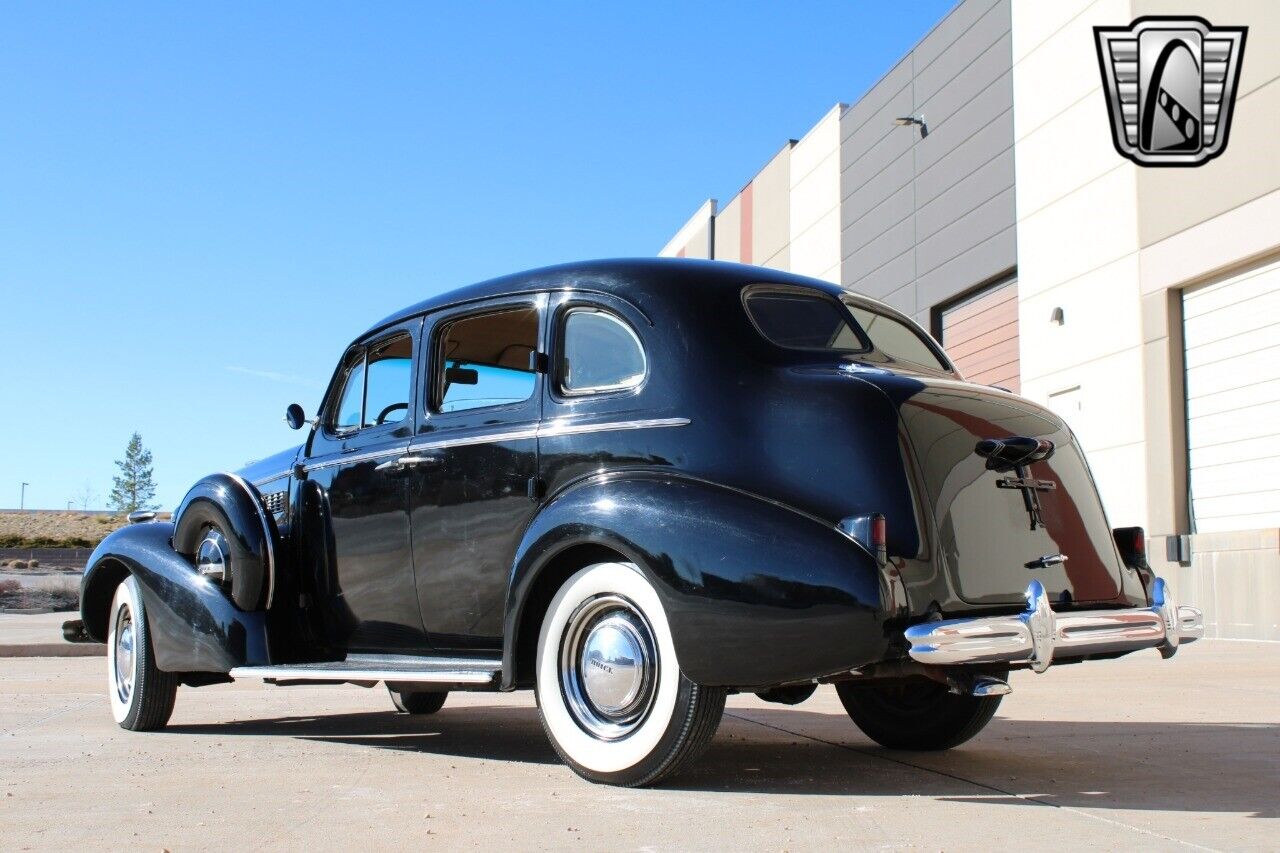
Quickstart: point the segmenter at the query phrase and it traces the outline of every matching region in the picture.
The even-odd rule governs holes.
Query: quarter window
[[[539,315],[535,307],[489,313],[453,321],[445,328],[440,338],[440,351],[434,381],[436,408],[445,413],[487,407],[516,404],[531,399],[535,388],[535,373],[529,369],[530,355],[537,347]]]
[[[333,426],[336,430],[355,430],[361,425],[364,388],[364,374],[365,368],[362,354],[348,369]]]
[[[398,336],[361,351],[353,358],[347,370],[332,426],[337,431],[351,431],[361,428],[403,421],[407,417],[409,406],[408,400],[412,387],[412,339],[407,336]]]
[[[643,380],[646,369],[645,355],[641,343],[631,328],[620,317],[595,309],[574,309],[564,318],[563,341],[559,372],[561,387],[566,393],[596,393],[635,387]]]

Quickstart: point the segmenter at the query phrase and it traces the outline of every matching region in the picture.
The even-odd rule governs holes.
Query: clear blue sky
[[[291,400],[312,411],[344,345],[374,320],[435,292],[516,270],[582,258],[654,254],[707,196],[727,200],[790,137],[799,137],[837,101],[854,102],[952,6],[951,0],[920,2],[657,3],[169,4],[116,6],[39,3],[6,5],[0,68],[4,129],[0,136],[0,506],[18,506],[20,481],[28,481],[27,506],[62,509],[88,485],[104,507],[116,460],[135,429],[154,453],[160,503],[172,508],[199,475],[244,464],[297,441],[280,419]]]

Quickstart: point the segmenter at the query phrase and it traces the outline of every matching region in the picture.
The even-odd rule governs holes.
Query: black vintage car
[[[651,259],[570,264],[502,278],[430,299],[378,322],[345,350],[315,418],[290,405],[286,418],[306,442],[238,472],[213,474],[196,484],[168,522],[135,523],[106,538],[91,557],[82,588],[83,632],[108,644],[109,704],[122,727],[144,731],[166,725],[178,687],[255,677],[279,685],[332,682],[387,686],[400,711],[432,714],[453,690],[535,690],[544,729],[566,763],[589,780],[624,785],[650,784],[688,764],[714,735],[728,693],[746,691],[792,705],[830,682],[858,727],[886,747],[942,750],[972,737],[990,720],[1007,687],[1007,672],[1157,648],[1165,657],[1202,632],[1199,610],[1177,604],[1148,566],[1141,528],[1110,530],[1087,465],[1069,428],[1054,413],[1002,389],[966,383],[931,337],[899,312],[826,283],[760,268],[711,262]]]

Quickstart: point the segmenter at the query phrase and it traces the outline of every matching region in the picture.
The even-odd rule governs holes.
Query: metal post
[[[25,488],[30,484],[26,482],[21,482],[20,505],[20,511],[24,510],[25,506]]]

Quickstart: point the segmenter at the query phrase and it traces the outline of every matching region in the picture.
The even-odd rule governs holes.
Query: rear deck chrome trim
[[[940,665],[995,663],[1026,664],[1039,673],[1048,668],[1056,656],[1065,658],[1157,648],[1165,658],[1172,655],[1180,645],[1203,637],[1203,616],[1198,608],[1176,604],[1165,580],[1156,578],[1151,607],[1054,613],[1043,585],[1035,580],[1025,590],[1029,608],[1018,615],[966,618],[918,624],[905,630],[911,658],[922,663]]]

